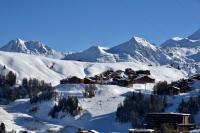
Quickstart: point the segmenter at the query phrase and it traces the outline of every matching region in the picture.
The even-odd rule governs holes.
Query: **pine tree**
[[[4,123],[1,123],[0,128],[0,133],[6,133],[6,128]]]
[[[16,74],[15,74],[11,71],[10,70],[6,76],[6,81],[9,86],[12,86],[16,84]]]

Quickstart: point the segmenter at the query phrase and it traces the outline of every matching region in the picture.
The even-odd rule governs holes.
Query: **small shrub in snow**
[[[37,106],[33,106],[29,111],[29,112],[34,113],[36,113],[38,111],[38,107]]]
[[[86,98],[90,98],[95,97],[95,95],[97,88],[94,84],[89,84],[89,85],[85,87],[84,95]]]

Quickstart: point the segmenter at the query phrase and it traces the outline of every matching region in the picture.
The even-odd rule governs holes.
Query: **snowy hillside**
[[[58,52],[52,49],[46,45],[45,45],[40,42],[36,41],[25,41],[21,39],[15,39],[17,40],[12,40],[7,44],[1,48],[0,49],[1,51],[14,52],[25,53],[27,54],[40,55],[48,57],[60,59],[64,57],[64,54],[60,52]]]
[[[77,76],[81,78],[88,76],[93,76],[97,74],[99,74],[109,69],[118,70],[118,69],[125,70],[125,68],[132,68],[133,70],[137,70],[142,69],[151,71],[153,77],[158,77],[155,79],[160,80],[164,80],[162,79],[171,80],[176,80],[182,77],[182,78],[186,76],[186,74],[184,71],[180,71],[174,68],[171,68],[167,66],[149,66],[143,63],[137,61],[133,62],[129,62],[123,63],[125,62],[113,63],[92,63],[86,62],[72,61],[60,60],[52,59],[44,57],[25,54],[20,53],[4,52],[0,52],[0,66],[5,66],[6,70],[5,71],[2,67],[0,72],[2,73],[7,70],[11,70],[14,71],[19,79],[26,77],[28,78],[33,77],[50,82],[54,84],[58,84],[60,79],[62,79],[71,76]],[[170,79],[166,78],[170,74],[172,75]]]

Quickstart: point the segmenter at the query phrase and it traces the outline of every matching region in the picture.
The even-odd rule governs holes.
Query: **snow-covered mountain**
[[[192,40],[188,38],[185,38],[175,37],[173,38],[168,40],[161,45],[163,47],[179,47],[182,48],[180,47],[184,48],[182,47],[187,48],[193,48],[200,47],[200,40]]]
[[[187,57],[191,59],[192,59],[196,62],[200,62],[200,52],[196,53],[198,54],[194,54],[190,56]]]
[[[132,39],[126,42],[108,49],[103,48],[99,46],[94,46],[84,51],[67,55],[65,59],[68,60],[74,60],[92,62],[129,62],[137,60],[138,61],[150,64],[165,64],[170,61],[170,57],[162,52],[159,48],[145,40],[145,39],[137,37],[133,37]]]
[[[105,48],[98,46],[93,46],[89,48],[88,49],[81,52],[75,53],[70,54],[65,57],[66,60],[75,60],[80,61],[95,62],[116,62],[115,55],[111,54],[106,52],[106,48]]]
[[[137,37],[133,37],[132,39],[128,41],[117,46],[111,48],[107,50],[107,52],[118,55],[120,60],[125,61],[129,59],[135,59],[135,60],[151,64],[166,64],[170,60],[169,56],[168,56],[162,52],[159,48],[149,42],[143,38]]]
[[[176,68],[180,68],[185,71],[190,75],[200,72],[200,61],[199,57],[200,49],[200,40],[192,40],[190,36],[185,38],[178,37],[174,37],[168,40],[161,45],[160,46],[152,44],[143,38],[138,37],[134,37],[128,41],[108,49],[103,48],[99,46],[94,46],[84,51],[67,55],[65,59],[68,60],[73,60],[91,62],[133,62],[138,61],[146,64],[149,65],[149,64],[154,65],[171,65]],[[198,31],[191,35],[194,36],[198,36]]]
[[[45,56],[47,57],[60,59],[64,57],[64,54],[60,52],[58,52],[52,49],[46,45],[38,41],[27,41],[17,38],[19,39],[13,40],[12,40],[6,44],[6,45],[1,48],[0,49],[1,51],[12,52],[24,53],[28,54],[39,55]]]
[[[196,53],[200,52],[200,29],[198,30],[191,35],[185,38],[179,37],[174,37],[168,40],[162,44],[161,43],[161,47],[166,51],[169,52],[173,52],[174,54],[178,53],[181,56],[189,56],[194,54],[198,54]]]
[[[199,30],[195,32],[191,35],[190,36],[185,38],[179,37],[175,37],[168,40],[162,44],[161,45],[162,49],[166,52],[171,55],[178,56],[179,56],[179,58],[193,55],[198,53],[199,51],[200,53],[200,28]]]
[[[199,31],[194,32],[191,36],[183,38],[181,37],[174,37],[170,39],[165,42],[160,46],[163,52],[170,56],[173,60],[171,63],[171,64],[175,64],[173,65],[178,66],[185,70],[189,75],[197,73],[199,73],[200,67],[199,61],[200,45],[200,40],[198,40],[199,32]]]
[[[128,41],[115,46],[110,48],[106,48],[99,46],[93,46],[87,49],[80,52],[77,52],[65,54],[56,51],[41,43],[37,41],[26,41],[19,39],[13,40],[3,47],[0,50],[5,51],[13,52],[17,52],[36,55],[40,55],[44,56],[58,59],[71,60],[86,62],[99,62],[103,63],[110,62],[108,63],[119,62],[136,62],[136,61],[144,63],[147,65],[171,65],[176,68],[180,68],[187,72],[189,75],[200,71],[200,61],[199,57],[200,49],[200,40],[198,40],[200,29],[190,36],[185,38],[179,37],[174,37],[168,40],[159,46],[151,43],[143,38],[137,37],[132,38]]]

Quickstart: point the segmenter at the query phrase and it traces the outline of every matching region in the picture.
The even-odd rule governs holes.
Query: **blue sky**
[[[180,36],[184,37],[189,35],[200,28],[200,0],[0,0],[0,46],[4,45],[10,40],[17,38],[21,38],[27,40],[38,40],[57,50],[64,51],[77,51],[85,49],[93,45],[100,45],[110,47],[121,43],[128,40],[133,36],[141,36],[154,43],[159,44],[174,36]]]

